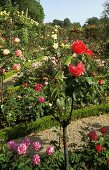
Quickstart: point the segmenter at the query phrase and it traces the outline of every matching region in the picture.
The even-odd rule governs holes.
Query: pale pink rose
[[[2,68],[1,72],[3,76],[5,74],[6,70],[5,68]]]
[[[55,57],[51,57],[51,62],[55,65],[57,65],[56,62],[57,61]]]
[[[24,143],[28,146],[29,146],[31,142],[29,138],[24,138],[26,139],[23,139],[22,143]]]
[[[13,64],[13,68],[12,66],[13,70],[20,71],[21,67],[20,64]]]
[[[47,156],[48,155],[52,155],[54,151],[54,147],[53,146],[49,146],[46,151]]]
[[[41,103],[44,103],[45,101],[44,97],[42,95],[39,99],[40,104]]]
[[[35,165],[38,165],[40,162],[40,156],[37,154],[34,155],[32,160]]]
[[[10,150],[16,150],[18,145],[14,140],[12,140],[7,143]]]
[[[4,49],[3,51],[3,55],[7,55],[11,53],[10,52],[8,49]]]
[[[21,57],[22,55],[22,51],[21,50],[17,50],[16,49],[15,54],[17,57]]]
[[[48,84],[48,82],[46,80],[44,84],[47,86]]]
[[[14,39],[14,43],[19,43],[20,41],[21,40],[17,37],[15,38]]]
[[[27,152],[27,148],[28,148],[26,144],[27,143],[21,143],[18,145],[17,152],[21,155],[22,155],[26,153]]]
[[[32,143],[34,150],[38,151],[36,150],[39,150],[41,148],[41,144],[38,142],[33,142],[33,145]]]

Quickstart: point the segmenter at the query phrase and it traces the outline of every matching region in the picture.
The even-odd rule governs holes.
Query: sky
[[[62,20],[62,22],[65,18],[69,18],[71,22],[80,22],[81,25],[85,25],[84,24],[88,18],[95,17],[100,18],[100,17],[102,14],[104,8],[103,5],[106,0],[40,0],[40,2],[44,10],[45,16],[45,18],[44,23],[51,22],[55,19]]]

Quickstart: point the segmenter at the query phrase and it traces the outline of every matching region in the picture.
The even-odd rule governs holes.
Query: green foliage
[[[44,13],[43,8],[40,3],[35,0],[30,0],[32,1],[26,0],[19,0],[21,1],[17,0],[16,1],[14,0],[7,0],[3,2],[0,2],[0,6],[4,8],[2,9],[7,9],[7,11],[11,11],[13,8],[13,10],[17,8],[19,11],[24,11],[25,15],[28,16],[33,19],[40,23],[43,22],[44,18]]]
[[[13,127],[8,127],[0,130],[0,139],[3,138],[1,139],[7,140],[16,139],[18,138],[26,135],[33,132],[39,132],[39,131],[47,129],[57,125],[59,126],[59,123],[55,121],[56,120],[52,117],[54,116],[45,116],[45,117],[37,119],[36,121],[27,122],[19,124],[20,125],[15,125],[13,129]],[[82,109],[74,110],[72,114],[72,118],[70,119],[74,120],[79,119],[84,117],[95,116],[103,114],[108,114],[109,112],[109,104],[105,105],[101,104],[103,105],[98,106],[94,106],[88,107]],[[66,113],[65,118],[67,117],[67,114]]]

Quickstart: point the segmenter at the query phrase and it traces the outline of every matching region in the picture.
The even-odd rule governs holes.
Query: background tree
[[[29,17],[30,17],[40,23],[43,22],[44,18],[44,13],[43,8],[40,3],[35,0],[30,0],[32,1],[28,0],[3,0],[5,1],[0,0],[0,7],[1,5],[2,9],[6,9],[7,5],[10,3],[11,3],[13,7],[18,7],[19,12],[20,11],[24,11],[25,15],[27,13]]]
[[[69,18],[65,18],[64,21],[64,27],[67,27],[71,26],[71,23]]]

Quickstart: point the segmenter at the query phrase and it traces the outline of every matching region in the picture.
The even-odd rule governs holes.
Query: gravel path
[[[68,127],[68,144],[70,147],[71,143],[76,143],[78,146],[81,142],[81,137],[79,131],[81,131],[81,128],[87,127],[91,130],[92,129],[96,129],[94,130],[101,128],[99,127],[105,126],[109,128],[109,115],[102,115],[98,116],[93,116],[88,118],[84,118],[74,121],[72,121],[70,125]],[[34,141],[36,141],[36,140],[41,142],[43,146],[42,151],[46,151],[45,150],[50,143],[50,141],[55,141],[59,142],[59,137],[58,133],[60,133],[60,128],[52,127],[51,129],[47,129],[43,131],[41,131],[38,133],[31,133],[28,137]],[[61,131],[61,147],[62,145],[62,129]]]

